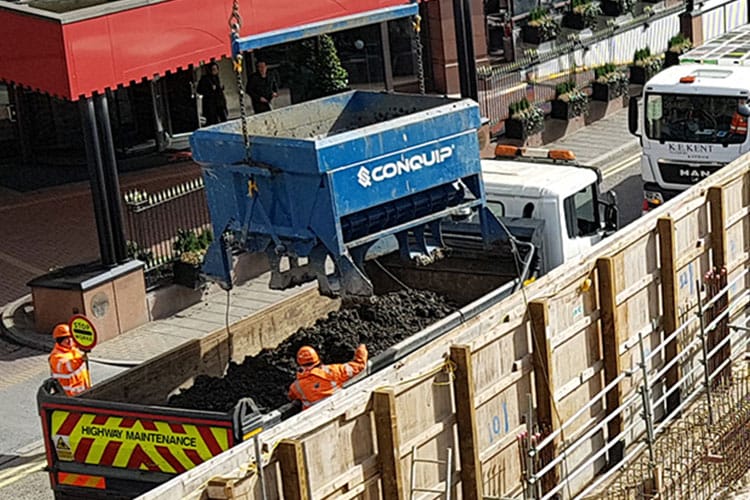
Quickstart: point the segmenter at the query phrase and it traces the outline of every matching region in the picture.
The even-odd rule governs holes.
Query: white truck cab
[[[750,55],[745,48],[750,42],[750,25],[744,25],[681,56],[679,65],[665,69],[646,82],[640,104],[636,97],[631,97],[629,112],[629,127],[631,134],[639,137],[642,147],[641,166],[644,194],[644,211],[660,205],[750,150],[750,140],[747,133],[747,101],[750,97]],[[744,127],[735,125],[742,117],[746,118]]]
[[[536,149],[518,149],[513,158],[500,158],[492,160],[482,160],[482,174],[489,207],[496,216],[506,218],[527,218],[544,220],[542,261],[545,272],[582,254],[618,228],[618,212],[613,193],[601,194],[599,186],[602,178],[597,168],[580,166],[574,162],[574,156],[569,151]],[[508,147],[498,147],[497,153],[509,153]],[[553,159],[553,157],[563,157],[568,159]]]

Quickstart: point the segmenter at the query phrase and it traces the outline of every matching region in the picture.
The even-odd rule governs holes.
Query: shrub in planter
[[[200,273],[202,263],[206,252],[213,239],[212,230],[204,230],[199,234],[193,230],[184,230],[180,229],[177,234],[177,238],[173,244],[173,248],[175,252],[175,260],[173,264],[174,278],[174,283],[195,289],[199,287],[201,282]]]
[[[588,113],[588,96],[576,86],[575,82],[570,81],[556,85],[556,99],[552,101],[552,105],[551,114],[552,118],[567,120]]]
[[[650,78],[661,70],[662,66],[662,60],[656,55],[652,55],[649,47],[644,47],[646,48],[636,50],[633,59],[633,63],[630,67],[630,82],[636,84],[645,84]]]
[[[541,7],[530,10],[528,22],[522,28],[523,41],[530,44],[539,44],[557,38],[560,28],[559,24],[557,23],[546,8]]]
[[[629,85],[629,79],[625,72],[621,71],[612,63],[608,63],[595,69],[595,79],[592,85],[592,99],[599,101],[609,101],[627,94]]]
[[[601,5],[602,11],[604,15],[609,16],[618,16],[623,15],[630,12],[635,4],[635,0],[602,0]]]
[[[562,21],[562,25],[568,28],[580,30],[588,28],[592,28],[596,25],[597,17],[603,13],[600,5],[591,0],[573,0],[571,10],[566,12]]]
[[[544,128],[544,113],[540,107],[531,103],[524,97],[522,100],[511,104],[509,108],[509,117],[505,124],[505,135],[509,138],[524,140],[530,136],[542,131]]]
[[[692,41],[681,33],[679,33],[670,39],[668,45],[669,47],[665,54],[664,68],[680,64],[679,63],[679,56],[685,53],[692,48]]]

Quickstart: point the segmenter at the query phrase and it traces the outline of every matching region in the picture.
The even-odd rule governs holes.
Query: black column
[[[99,242],[101,260],[106,267],[115,265],[116,260],[112,233],[110,225],[110,216],[103,170],[100,144],[94,105],[92,98],[84,98],[79,101],[79,108],[82,120],[84,139],[94,210]]]
[[[95,95],[94,101],[99,128],[101,133],[103,174],[104,183],[107,194],[107,198],[115,260],[119,265],[127,260],[127,251],[123,219],[119,180],[116,157],[111,128],[107,95]]]
[[[468,64],[466,69],[469,86],[469,92],[468,97],[478,102],[478,88],[476,70],[476,59],[474,47],[474,40],[472,19],[471,0],[463,0],[464,6],[463,12],[464,18],[464,26],[465,32],[464,39],[466,43],[466,48]]]
[[[473,43],[473,32],[471,14],[470,0],[453,0],[454,16],[454,23],[456,35],[457,56],[461,96],[473,99],[478,101],[478,94],[476,78],[476,64]]]

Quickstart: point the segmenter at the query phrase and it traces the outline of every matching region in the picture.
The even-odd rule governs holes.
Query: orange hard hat
[[[71,337],[70,327],[66,324],[58,324],[53,331],[53,338],[58,339],[67,337]]]
[[[298,364],[302,366],[317,365],[320,361],[319,356],[315,349],[309,346],[303,346],[298,350],[296,359]]]

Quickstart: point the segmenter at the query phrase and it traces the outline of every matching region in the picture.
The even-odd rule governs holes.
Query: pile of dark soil
[[[251,397],[263,412],[278,408],[288,402],[287,395],[289,385],[295,380],[296,366],[296,352],[302,345],[310,345],[317,349],[324,363],[340,363],[350,361],[358,344],[366,343],[371,358],[449,314],[458,308],[444,297],[429,291],[412,291],[394,292],[349,305],[329,314],[325,319],[318,320],[312,327],[299,330],[273,350],[264,350],[255,356],[246,358],[242,364],[230,363],[226,375],[221,378],[202,375],[196,378],[193,386],[171,397],[168,404],[173,407],[227,412],[243,397]]]

